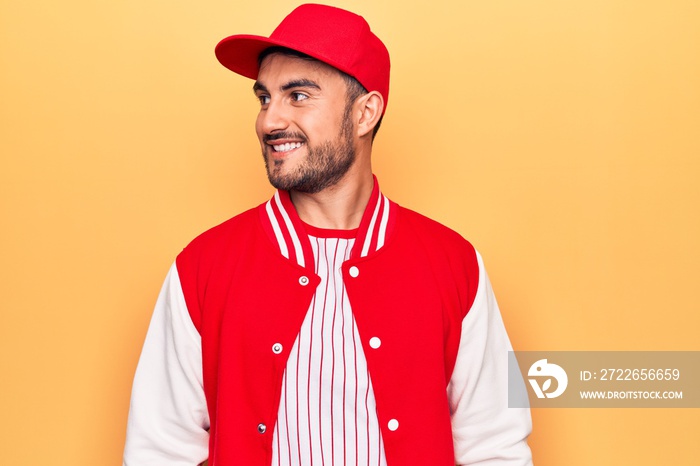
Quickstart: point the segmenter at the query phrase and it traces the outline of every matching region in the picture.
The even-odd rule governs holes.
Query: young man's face
[[[322,63],[279,54],[271,54],[263,60],[254,90],[262,106],[256,121],[256,132],[260,141],[269,179],[273,186],[280,189],[311,193],[316,193],[338,182],[353,164],[355,159],[355,146],[353,126],[350,116],[350,107],[347,102],[346,82],[338,71]]]

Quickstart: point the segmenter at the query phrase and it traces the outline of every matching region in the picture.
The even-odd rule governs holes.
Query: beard
[[[335,141],[328,141],[316,146],[310,146],[306,138],[297,133],[277,133],[265,136],[265,142],[281,139],[289,138],[302,140],[308,155],[291,173],[284,173],[283,166],[287,161],[283,160],[276,160],[270,163],[263,151],[263,156],[269,182],[276,188],[280,190],[294,191],[312,194],[320,192],[334,185],[343,178],[355,161],[356,153],[352,139],[352,123],[350,117],[351,106],[347,106],[344,112],[340,133]]]

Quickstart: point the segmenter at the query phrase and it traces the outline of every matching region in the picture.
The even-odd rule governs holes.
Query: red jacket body
[[[446,390],[456,360],[462,322],[471,306],[479,283],[477,258],[473,247],[457,233],[423,216],[392,203],[385,245],[363,257],[356,250],[343,265],[343,275],[374,388],[379,422],[388,465],[414,465],[451,466],[455,464],[449,407]],[[273,434],[279,406],[282,381],[287,360],[320,279],[313,271],[313,260],[306,260],[306,268],[282,255],[272,235],[265,204],[239,215],[199,236],[177,257],[177,267],[190,316],[202,339],[203,379],[211,425],[209,462],[210,466],[270,466]],[[381,346],[373,349],[368,342],[373,337],[381,338]],[[398,429],[390,430],[389,420],[398,420]],[[281,344],[279,355],[271,347]],[[360,233],[368,227],[364,218]],[[309,240],[302,230],[300,240]]]

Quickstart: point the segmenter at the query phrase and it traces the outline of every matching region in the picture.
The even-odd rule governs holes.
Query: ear
[[[384,107],[384,100],[381,94],[376,91],[372,91],[358,98],[355,103],[357,109],[360,113],[360,117],[357,126],[357,135],[361,138],[369,134],[371,136],[374,128],[378,123],[381,118]]]

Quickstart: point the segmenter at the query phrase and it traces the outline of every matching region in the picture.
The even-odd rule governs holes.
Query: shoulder
[[[176,258],[176,265],[187,306],[195,326],[199,328],[201,322],[200,307],[203,297],[210,295],[217,296],[222,296],[221,290],[225,288],[233,270],[236,270],[242,256],[247,252],[252,255],[258,250],[256,242],[265,234],[260,225],[258,207],[244,212],[200,234],[189,243]]]
[[[469,309],[474,301],[481,276],[478,255],[473,245],[457,232],[446,226],[421,214],[399,206],[397,218],[397,235],[402,237],[400,243],[411,250],[411,257],[430,268],[436,283],[442,288],[447,288],[460,290],[460,294],[463,298],[464,309]]]
[[[416,236],[429,247],[462,252],[471,255],[475,255],[475,250],[471,243],[467,240],[459,233],[444,225],[419,213],[407,208],[398,205],[398,211],[397,220],[400,230]]]
[[[221,255],[225,251],[232,251],[238,249],[240,245],[249,244],[252,238],[263,233],[259,220],[258,206],[237,215],[205,231],[193,239],[178,256],[177,261],[181,263],[187,261],[205,259],[209,257],[214,258]]]
[[[472,281],[478,281],[479,274],[478,255],[473,245],[457,232],[442,224],[412,210],[398,206],[397,225],[397,235],[403,237],[403,244],[411,246],[413,257],[422,257],[424,261],[429,262],[437,275],[448,274]]]

